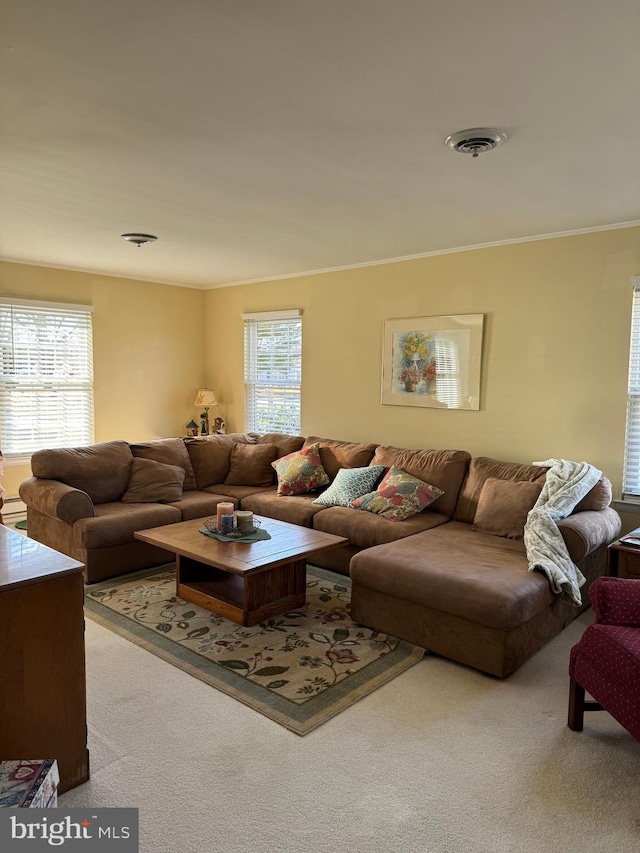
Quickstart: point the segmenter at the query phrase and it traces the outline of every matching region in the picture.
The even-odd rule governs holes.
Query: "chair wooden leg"
[[[568,727],[574,731],[582,731],[585,707],[585,689],[571,676],[570,681],[569,706],[568,713]]]

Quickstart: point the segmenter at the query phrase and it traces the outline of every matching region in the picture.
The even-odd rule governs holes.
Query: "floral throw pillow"
[[[422,481],[399,468],[392,467],[385,476],[375,492],[371,492],[353,500],[351,506],[355,508],[378,514],[392,521],[400,521],[408,518],[420,512],[444,493],[438,488]]]
[[[288,496],[302,494],[312,491],[329,484],[330,480],[321,463],[319,451],[319,445],[315,443],[296,452],[291,453],[271,463],[276,472],[278,482],[277,495],[282,496]]]
[[[313,503],[327,507],[341,506],[350,508],[352,500],[369,492],[378,482],[385,470],[384,466],[369,466],[349,469],[345,468],[340,469],[332,483]]]

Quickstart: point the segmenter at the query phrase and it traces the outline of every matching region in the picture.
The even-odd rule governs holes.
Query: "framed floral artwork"
[[[393,405],[478,410],[480,406],[480,385],[484,314],[463,314],[388,320],[384,324],[382,404]]]

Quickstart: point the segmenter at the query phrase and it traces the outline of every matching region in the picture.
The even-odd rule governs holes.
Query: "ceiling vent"
[[[473,129],[463,130],[452,134],[445,139],[445,144],[452,149],[464,154],[470,154],[475,158],[480,154],[491,150],[495,148],[507,139],[506,133],[500,130],[489,128],[471,128]]]

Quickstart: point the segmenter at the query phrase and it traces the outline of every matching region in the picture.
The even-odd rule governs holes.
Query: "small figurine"
[[[225,429],[225,423],[223,419],[217,416],[214,421],[214,431],[213,429],[214,434],[218,434],[222,435],[226,434]]]

